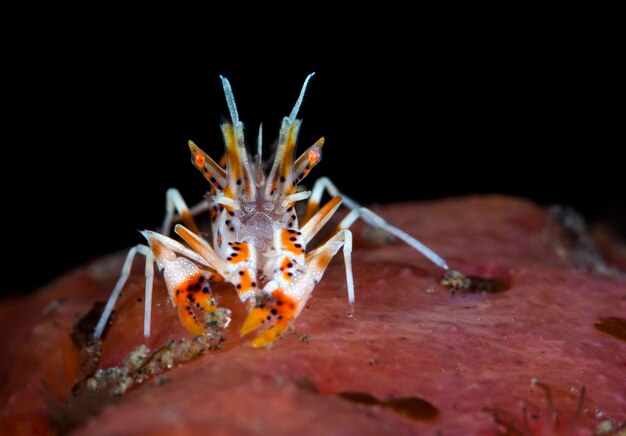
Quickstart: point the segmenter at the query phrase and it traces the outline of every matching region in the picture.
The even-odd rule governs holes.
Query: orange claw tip
[[[195,336],[200,336],[206,331],[205,327],[201,324],[193,313],[190,307],[179,306],[178,309],[179,318],[181,322],[188,332]]]
[[[242,326],[240,330],[240,335],[244,336],[250,332],[260,327],[267,319],[270,314],[269,309],[265,308],[253,308],[249,313]]]
[[[277,322],[276,324],[270,327],[256,337],[251,343],[255,348],[268,347],[272,345],[275,341],[282,337],[284,333],[288,326],[288,322]]]
[[[251,342],[252,346],[256,348],[269,347],[278,337],[271,339],[267,338],[265,334],[262,334],[256,338]]]

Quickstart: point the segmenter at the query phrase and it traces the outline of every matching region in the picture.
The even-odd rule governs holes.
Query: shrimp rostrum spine
[[[296,158],[296,144],[301,122],[297,117],[311,74],[306,79],[293,110],[282,120],[275,154],[265,169],[262,153],[262,127],[258,129],[257,154],[253,157],[245,146],[244,127],[240,120],[231,86],[226,78],[221,77],[231,120],[221,125],[225,146],[225,156],[218,163],[190,140],[189,144],[193,164],[203,175],[210,186],[206,201],[190,210],[176,189],[167,192],[167,212],[161,232],[142,231],[149,244],[135,247],[129,252],[122,273],[93,335],[100,337],[118,296],[128,276],[134,255],[138,253],[146,256],[146,286],[144,336],[150,336],[150,309],[154,261],[163,274],[171,302],[177,308],[181,322],[192,335],[201,335],[207,326],[197,318],[196,312],[213,313],[217,306],[210,287],[211,282],[224,280],[233,284],[241,301],[248,305],[248,315],[240,329],[242,335],[261,330],[251,344],[258,347],[271,345],[286,332],[291,323],[301,312],[331,260],[339,250],[343,249],[349,306],[352,313],[355,299],[351,262],[352,236],[349,227],[358,218],[383,229],[406,242],[447,272],[449,268],[441,257],[410,235],[386,222],[383,218],[340,193],[331,181],[324,177],[317,180],[311,191],[301,190],[299,185],[321,158],[324,138],[320,139]],[[326,241],[312,249],[306,247],[327,223],[342,203],[351,210]],[[209,210],[212,234],[205,238],[194,221],[193,213]],[[302,200],[308,200],[305,213],[299,218],[294,204]],[[171,222],[178,221],[173,230],[187,245],[169,237]],[[326,191],[333,198],[321,206],[321,198]]]

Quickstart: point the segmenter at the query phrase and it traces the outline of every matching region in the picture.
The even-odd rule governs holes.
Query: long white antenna
[[[236,126],[239,122],[239,118],[237,109],[232,89],[228,79],[220,75],[220,78],[222,82],[225,96],[231,117],[232,123]]]
[[[290,114],[289,118],[288,118],[290,123],[294,122],[298,113],[303,100],[306,88],[308,83],[310,79],[314,76],[315,72],[313,72],[307,76],[302,87],[299,97],[293,109]],[[234,101],[233,104],[234,106]]]
[[[257,146],[257,160],[262,163],[262,133],[263,135],[262,122],[259,127],[258,139]]]

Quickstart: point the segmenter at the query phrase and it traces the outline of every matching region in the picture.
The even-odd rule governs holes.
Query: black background
[[[604,222],[623,232],[625,198],[622,149],[623,135],[614,136],[622,121],[613,105],[624,106],[617,94],[618,58],[586,33],[541,32],[519,26],[516,31],[466,29],[448,38],[444,28],[437,34],[411,33],[383,41],[378,33],[345,34],[341,39],[328,35],[308,46],[285,34],[286,43],[257,41],[252,36],[241,44],[200,33],[174,43],[169,35],[120,33],[114,25],[99,31],[80,28],[50,30],[27,45],[9,45],[4,55],[2,165],[4,266],[2,292],[28,291],[91,258],[141,242],[137,229],[158,227],[163,217],[166,188],[177,187],[190,204],[200,200],[208,185],[192,166],[186,142],[191,139],[217,159],[223,153],[219,121],[228,114],[218,74],[223,74],[231,80],[242,121],[247,127],[249,145],[255,143],[259,122],[263,122],[266,147],[275,139],[282,117],[290,112],[306,75],[315,70],[300,115],[303,120],[299,151],[325,135],[323,160],[309,177],[330,176],[343,191],[364,204],[431,199],[477,193],[501,193],[527,197],[541,204],[564,203],[580,209],[591,222]]]

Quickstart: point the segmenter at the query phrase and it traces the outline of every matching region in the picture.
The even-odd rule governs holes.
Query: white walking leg
[[[341,196],[343,200],[343,205],[352,210],[344,219],[340,224],[340,228],[348,228],[356,219],[361,218],[369,224],[375,227],[380,228],[397,237],[422,254],[435,264],[446,271],[450,270],[445,260],[431,249],[412,236],[400,229],[392,225],[381,217],[370,210],[361,206],[355,201],[338,190],[331,180],[326,177],[322,177],[315,182],[307,207],[307,211],[305,215],[305,222],[313,216],[313,212],[317,209],[324,192],[328,192],[332,197]]]
[[[175,188],[171,188],[166,191],[166,212],[161,229],[161,233],[166,236],[169,236],[171,228],[173,222],[182,220],[188,228],[196,233],[199,233],[198,227],[192,217],[206,211],[210,208],[209,204],[206,200],[201,202],[196,205],[190,210],[179,191]]]
[[[146,256],[146,266],[145,270],[146,280],[145,292],[146,298],[146,306],[151,306],[153,278],[154,272],[152,264],[154,260],[149,247],[144,245],[138,245],[130,249],[127,255],[123,265],[121,274],[108,300],[94,331],[94,338],[98,340],[101,336],[112,312],[115,304],[124,286],[129,278],[134,258],[137,253]],[[144,334],[149,336],[150,313],[151,315],[150,307],[145,309],[145,314],[148,318],[144,320]],[[146,325],[148,326],[146,331]]]
[[[208,201],[206,200],[202,200],[202,201],[198,203],[190,208],[190,212],[192,216],[195,216],[208,211],[210,209],[210,205]],[[175,220],[181,218],[179,217],[174,217]]]
[[[145,272],[145,277],[146,281],[145,285],[144,308],[144,337],[149,339],[151,331],[151,318],[152,296],[154,272],[154,256],[151,250],[149,250],[146,255]]]
[[[432,262],[446,271],[449,270],[449,267],[444,259],[431,249],[409,234],[402,230],[390,224],[381,217],[365,207],[358,207],[350,212],[340,223],[339,228],[348,228],[356,219],[361,218],[369,224],[382,229],[391,234],[397,237],[422,254]]]

